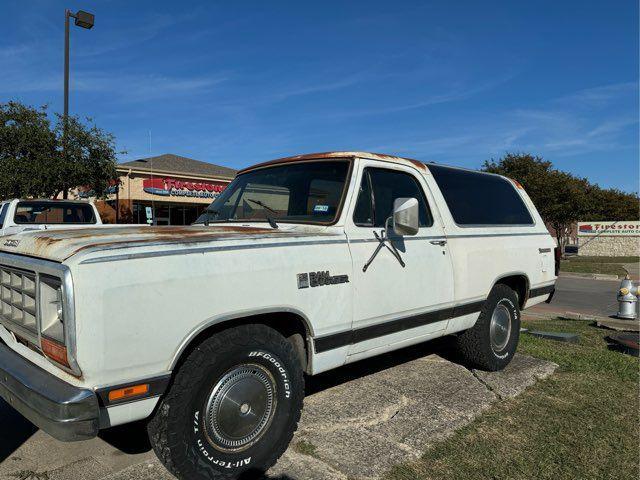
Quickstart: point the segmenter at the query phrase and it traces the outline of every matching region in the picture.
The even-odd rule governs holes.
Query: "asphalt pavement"
[[[620,285],[620,280],[599,280],[561,275],[558,279],[556,285],[556,292],[550,304],[543,303],[525,311],[531,313],[555,314],[562,315],[568,312],[572,312],[599,317],[608,317],[615,314],[618,308],[617,298],[617,292]]]

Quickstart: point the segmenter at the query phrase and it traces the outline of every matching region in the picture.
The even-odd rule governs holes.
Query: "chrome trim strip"
[[[516,236],[546,236],[550,234],[547,232],[516,232],[514,233],[500,233],[478,234],[458,234],[446,235],[447,238],[466,238],[489,237],[493,237]]]
[[[90,264],[112,262],[126,260],[158,257],[193,254],[201,254],[218,251],[227,251],[257,249],[266,248],[289,247],[317,245],[326,245],[350,243],[356,244],[359,243],[378,242],[377,238],[369,239],[355,239],[350,241],[346,239],[332,240],[323,240],[292,242],[283,242],[259,244],[251,244],[201,247],[176,250],[165,250],[150,252],[145,252],[126,254],[122,254],[82,260],[79,264]],[[459,238],[474,238],[487,237],[549,235],[547,232],[534,232],[532,233],[506,233],[484,234],[455,235],[443,235],[412,237],[397,237],[404,241]],[[156,246],[159,244],[149,244],[145,245],[136,245],[136,247],[145,246]],[[119,249],[115,245],[113,249]]]
[[[277,243],[253,244],[202,247],[177,250],[168,250],[153,252],[143,252],[137,253],[116,255],[105,257],[87,259],[80,262],[80,264],[89,264],[145,258],[193,254],[200,254],[218,251],[222,251],[243,250],[265,248],[286,247],[300,246],[340,244],[347,243],[346,239],[338,240],[323,240],[304,242],[281,242]]]

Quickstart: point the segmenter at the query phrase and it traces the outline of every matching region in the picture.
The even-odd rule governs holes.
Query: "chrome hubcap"
[[[508,308],[504,305],[498,304],[494,310],[491,318],[490,327],[490,339],[493,350],[497,352],[503,350],[506,346],[509,340],[511,331],[511,314]]]
[[[276,385],[273,377],[267,369],[258,365],[249,364],[236,367],[226,373],[214,386],[207,400],[206,413],[206,424],[207,436],[214,447],[223,451],[239,451],[247,448],[257,441],[264,433],[270,424],[274,415],[276,407]]]

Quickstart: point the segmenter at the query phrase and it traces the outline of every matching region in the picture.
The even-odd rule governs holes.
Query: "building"
[[[111,223],[134,223],[138,224],[153,223],[159,225],[187,225],[193,223],[202,212],[226,187],[235,176],[237,170],[172,154],[164,154],[158,156],[125,162],[118,165],[119,185],[105,202],[96,202],[104,222]]]

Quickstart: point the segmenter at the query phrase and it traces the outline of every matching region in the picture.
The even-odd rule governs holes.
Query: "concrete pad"
[[[512,398],[520,394],[528,387],[536,383],[536,381],[546,378],[552,374],[559,366],[552,362],[543,361],[533,357],[517,354],[510,364],[501,372],[486,372],[478,370],[474,370],[474,375],[501,398]]]
[[[269,470],[267,477],[272,480],[305,480],[309,479],[320,480],[349,480],[347,476],[331,467],[322,461],[311,456],[298,453],[291,448],[280,458],[276,466]]]
[[[372,369],[362,369],[363,364],[343,368],[332,384],[325,376],[323,388],[307,397],[299,428],[288,450],[267,476],[274,480],[346,480],[350,478],[367,479],[377,478],[397,463],[418,458],[427,446],[448,436],[503,398],[516,396],[538,379],[548,376],[556,368],[554,364],[518,354],[505,371],[492,373],[472,371],[435,355],[422,356],[421,350],[417,347],[395,353],[383,360],[376,358],[365,360]],[[59,442],[40,431],[34,432],[33,427],[7,405],[0,404],[0,452],[4,451],[4,461],[0,461],[0,478],[13,480],[31,472],[30,479],[66,480],[85,479],[120,480],[168,480],[172,478],[150,450],[140,429],[126,428],[109,432],[96,439],[71,444]],[[315,447],[311,455],[302,453],[297,445],[301,440]]]
[[[607,328],[619,331],[625,331],[636,332],[640,331],[640,319],[632,320],[612,318],[600,318],[596,320],[596,324],[598,327]]]
[[[144,463],[128,467],[116,473],[104,477],[104,480],[175,480],[175,477],[167,471],[161,463],[154,457],[154,459]]]

